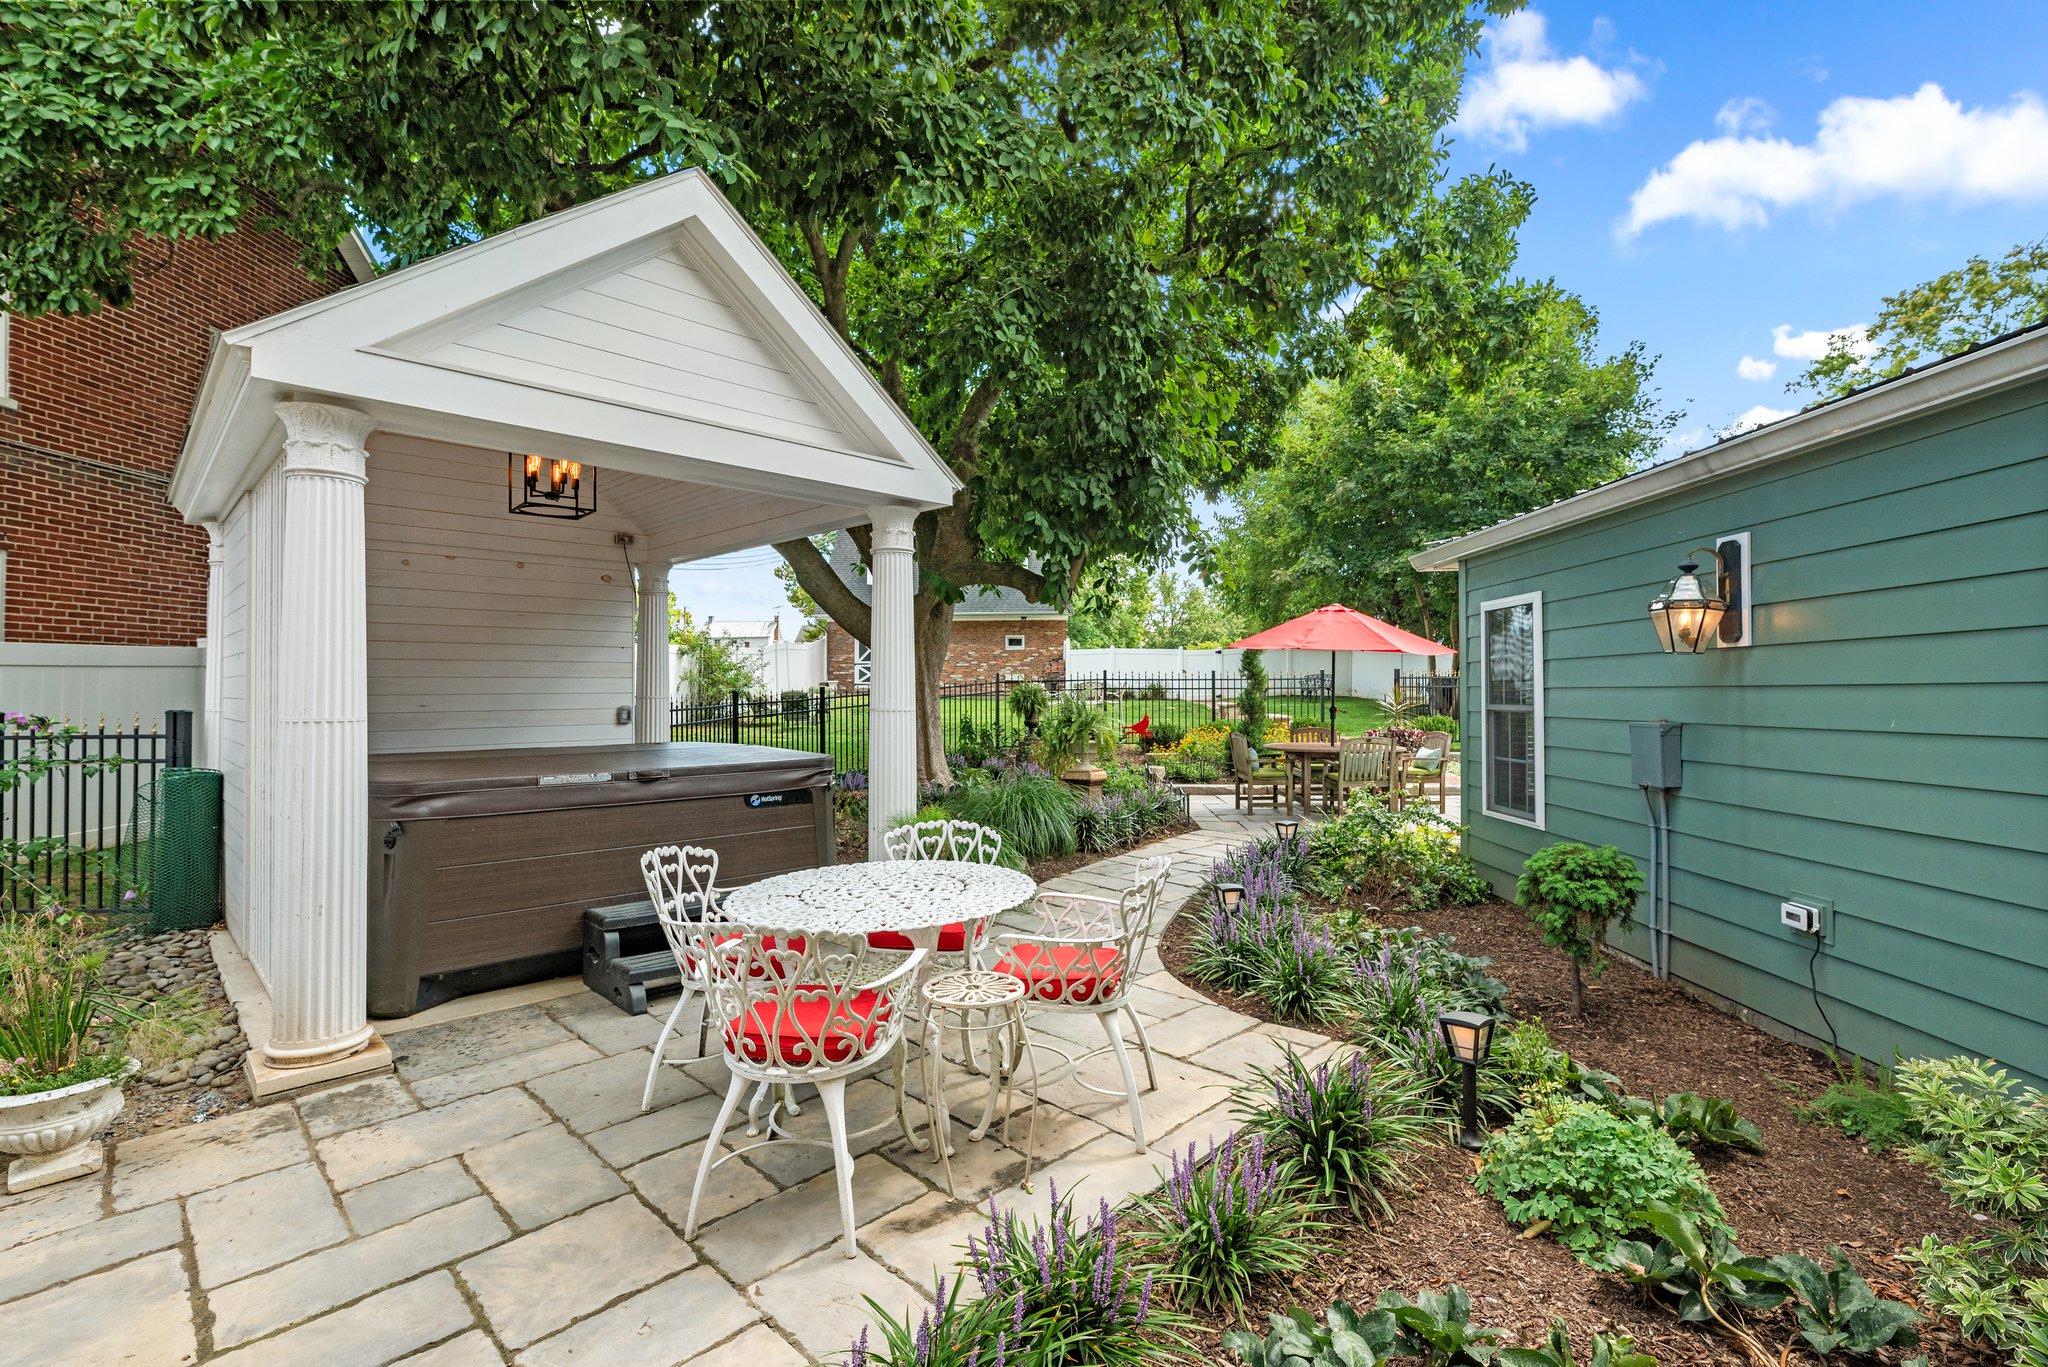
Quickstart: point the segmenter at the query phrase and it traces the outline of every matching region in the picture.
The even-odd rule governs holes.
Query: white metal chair
[[[1005,948],[993,969],[1024,981],[1026,1006],[1030,1011],[1095,1015],[1121,1068],[1138,1153],[1147,1151],[1142,1105],[1119,1016],[1130,1020],[1146,1067],[1147,1090],[1157,1090],[1156,1064],[1140,1018],[1129,1004],[1129,994],[1152,935],[1154,919],[1172,861],[1164,856],[1137,860],[1134,885],[1116,899],[1065,893],[1040,893],[1033,903],[1042,924],[1038,933],[1002,935],[998,940]],[[1030,1043],[1063,1055],[1076,1084],[1106,1095],[1118,1094],[1080,1077],[1080,1065],[1104,1051],[1073,1055],[1057,1044],[1039,1037]]]
[[[949,860],[993,864],[1000,863],[1003,838],[1000,831],[971,822],[943,820],[912,823],[891,829],[884,834],[884,848],[889,860]],[[986,919],[971,923],[950,923],[941,929],[933,961],[936,967],[978,971],[985,966],[982,961],[991,923]],[[868,942],[875,949],[906,952],[914,946],[908,937],[892,930],[870,932]]]
[[[658,921],[678,964],[682,990],[656,1041],[643,1092],[641,1111],[650,1109],[654,1085],[669,1041],[690,1001],[705,994],[703,967],[692,940],[697,928],[707,924],[729,927],[717,933],[728,939],[737,938],[744,929],[728,921],[721,910],[722,894],[715,888],[720,859],[715,849],[685,845],[656,847],[641,857],[643,875]],[[698,1057],[704,1057],[710,1012],[708,1002],[700,1019]],[[801,940],[792,941],[790,948],[802,950]]]
[[[693,950],[703,967],[711,1017],[732,1079],[704,1148],[691,1198],[684,1236],[695,1237],[702,1189],[714,1167],[764,1144],[778,1142],[827,1143],[833,1153],[846,1257],[857,1257],[845,1100],[846,1082],[896,1050],[910,1017],[925,952],[875,954],[861,941],[832,943],[814,935],[802,940],[748,927],[735,936],[700,925],[692,931]],[[767,1089],[809,1083],[818,1088],[829,1130],[829,1141],[791,1134],[779,1126],[781,1107],[770,1109],[767,1138],[719,1157],[719,1145],[743,1091],[751,1083]],[[877,973],[878,960],[894,966]]]

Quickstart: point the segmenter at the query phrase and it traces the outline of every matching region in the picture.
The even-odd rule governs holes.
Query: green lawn
[[[821,740],[819,719],[810,706],[802,716],[741,714],[739,742],[833,754],[839,771],[867,768],[869,728],[865,696],[834,697]],[[1116,699],[1105,704],[1112,714],[1129,724],[1149,715],[1155,727],[1171,725],[1186,729],[1215,720],[1209,702],[1206,698]],[[957,743],[963,726],[987,727],[999,721],[1007,735],[1016,731],[1016,724],[997,699],[942,699],[944,725],[949,744]],[[1385,712],[1375,701],[1341,697],[1337,701],[1339,735],[1359,734],[1385,723]],[[673,740],[724,741],[733,738],[729,717],[673,728]],[[1323,700],[1276,696],[1269,701],[1269,712],[1294,715],[1301,722],[1320,721]]]

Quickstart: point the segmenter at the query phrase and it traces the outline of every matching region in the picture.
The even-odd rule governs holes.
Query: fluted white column
[[[280,475],[282,537],[279,549],[270,828],[271,905],[251,910],[273,920],[275,938],[269,980],[274,1011],[272,1037],[261,1050],[273,1067],[305,1067],[336,1060],[362,1049],[374,1036],[366,1020],[367,846],[367,715],[364,508],[369,417],[350,408],[288,401],[275,409],[286,431]]]
[[[224,530],[220,523],[210,522],[203,525],[208,538],[208,572],[205,617],[204,695],[202,731],[199,740],[197,761],[201,768],[220,768],[220,741],[223,671],[222,655],[223,603],[226,552]]]
[[[670,668],[668,562],[639,565],[635,689],[635,740],[644,744],[669,740],[672,691]]]
[[[872,605],[870,631],[871,665],[869,696],[869,848],[871,859],[884,858],[883,834],[891,823],[913,814],[916,804],[916,692],[913,605],[916,577],[914,558],[914,509],[886,505],[871,509]]]

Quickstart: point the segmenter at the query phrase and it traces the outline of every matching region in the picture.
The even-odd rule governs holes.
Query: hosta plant
[[[1391,1313],[1382,1309],[1361,1315],[1349,1302],[1333,1302],[1321,1324],[1308,1311],[1298,1308],[1285,1315],[1272,1314],[1266,1335],[1244,1330],[1230,1330],[1222,1336],[1222,1348],[1236,1355],[1247,1367],[1373,1367],[1393,1350],[1399,1330]]]
[[[1472,1325],[1470,1296],[1455,1283],[1439,1291],[1423,1290],[1412,1300],[1393,1290],[1380,1295],[1375,1309],[1391,1313],[1397,1329],[1395,1356],[1420,1359],[1428,1367],[1443,1367],[1463,1363],[1486,1365],[1497,1358],[1502,1330]]]
[[[1681,1320],[1714,1324],[1734,1340],[1753,1367],[1783,1367],[1787,1354],[1774,1352],[1746,1320],[1744,1311],[1772,1309],[1784,1303],[1792,1291],[1766,1258],[1744,1256],[1724,1228],[1709,1227],[1665,1202],[1653,1202],[1635,1214],[1634,1221],[1653,1230],[1659,1237],[1654,1246],[1637,1240],[1618,1240],[1608,1252],[1608,1264],[1626,1280],[1671,1305]]]
[[[1568,1325],[1561,1319],[1554,1319],[1544,1345],[1540,1348],[1511,1347],[1503,1350],[1499,1359],[1501,1367],[1582,1367],[1571,1348]],[[1651,1355],[1633,1351],[1633,1339],[1628,1336],[1612,1336],[1596,1332],[1592,1339],[1591,1356],[1583,1367],[1656,1367],[1656,1359]]]
[[[1253,1068],[1252,1079],[1236,1091],[1236,1109],[1246,1128],[1264,1135],[1280,1155],[1291,1158],[1300,1181],[1319,1205],[1346,1204],[1354,1216],[1362,1217],[1372,1208],[1389,1213],[1388,1193],[1403,1184],[1409,1154],[1431,1131],[1430,1100],[1423,1085],[1410,1075],[1393,1068],[1372,1069],[1361,1052],[1339,1062],[1329,1059],[1311,1068],[1288,1047],[1275,1069]]]
[[[1769,1267],[1793,1292],[1793,1310],[1802,1337],[1820,1357],[1839,1351],[1864,1356],[1890,1344],[1906,1349],[1917,1345],[1919,1316],[1910,1306],[1877,1296],[1841,1248],[1830,1245],[1827,1250],[1833,1266],[1827,1268],[1800,1254],[1785,1254],[1769,1259]]]
[[[1294,1188],[1292,1163],[1271,1154],[1262,1134],[1234,1131],[1198,1161],[1196,1146],[1170,1156],[1170,1171],[1160,1191],[1138,1201],[1137,1212],[1149,1229],[1148,1249],[1171,1281],[1179,1301],[1204,1309],[1241,1312],[1244,1295],[1259,1278],[1296,1272],[1310,1263],[1323,1244],[1313,1209]]]

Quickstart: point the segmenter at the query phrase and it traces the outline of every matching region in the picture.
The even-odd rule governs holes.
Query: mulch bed
[[[1799,1252],[1823,1261],[1829,1243],[1847,1250],[1878,1294],[1919,1305],[1915,1272],[1895,1255],[1929,1233],[1957,1239],[1975,1228],[1914,1164],[1876,1154],[1833,1128],[1800,1122],[1791,1105],[1820,1093],[1836,1076],[1822,1055],[1743,1023],[1630,963],[1616,961],[1589,991],[1585,1017],[1572,1020],[1564,959],[1541,941],[1519,907],[1497,902],[1382,920],[1452,933],[1463,952],[1491,956],[1494,974],[1510,986],[1508,1009],[1520,1020],[1539,1015],[1554,1042],[1581,1062],[1615,1073],[1636,1096],[1689,1090],[1727,1098],[1765,1133],[1766,1155],[1705,1151],[1700,1161],[1747,1253]],[[1539,1344],[1552,1316],[1567,1318],[1582,1354],[1595,1330],[1626,1333],[1665,1367],[1742,1364],[1734,1347],[1648,1303],[1620,1279],[1592,1271],[1547,1238],[1522,1239],[1495,1202],[1471,1186],[1472,1156],[1447,1145],[1421,1154],[1412,1189],[1395,1199],[1393,1217],[1365,1227],[1339,1218],[1332,1251],[1291,1285],[1266,1288],[1248,1311],[1252,1324],[1263,1325],[1267,1313],[1303,1305],[1318,1312],[1336,1297],[1366,1308],[1382,1292],[1459,1283],[1473,1296],[1475,1321],[1508,1329],[1512,1343]],[[1920,1350],[1882,1353],[1876,1361],[1895,1363],[1924,1352],[1931,1364],[1992,1364],[1998,1354],[1963,1340],[1953,1320],[1924,1322]],[[1162,960],[1183,981],[1192,946],[1193,921],[1181,916],[1162,937]],[[1210,998],[1263,1020],[1273,1018],[1264,1003],[1190,983]],[[1767,1342],[1796,1337],[1789,1313],[1762,1320]],[[1788,1361],[1814,1361],[1801,1342]],[[1210,1357],[1230,1361],[1209,1339]]]

